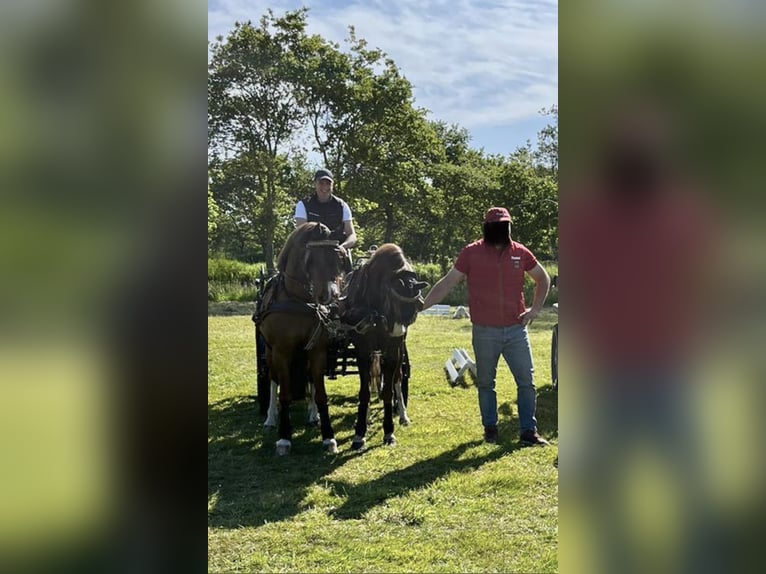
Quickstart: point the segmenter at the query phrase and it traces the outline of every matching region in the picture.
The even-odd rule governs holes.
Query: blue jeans
[[[498,420],[496,390],[495,392],[497,365],[500,357],[502,355],[514,378],[517,388],[517,400],[521,432],[537,429],[535,416],[536,404],[536,391],[533,381],[533,362],[527,329],[520,324],[507,327],[489,327],[473,324],[472,340],[476,361],[479,404],[483,426],[496,425]]]

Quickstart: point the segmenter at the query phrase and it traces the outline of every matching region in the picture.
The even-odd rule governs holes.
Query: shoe
[[[520,439],[520,443],[525,446],[548,446],[549,442],[547,441],[538,434],[537,431],[531,430],[527,430],[522,433]]]
[[[491,444],[497,444],[498,434],[497,427],[493,425],[485,426],[484,439],[485,442]]]

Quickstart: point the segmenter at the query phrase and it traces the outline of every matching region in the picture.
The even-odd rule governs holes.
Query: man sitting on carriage
[[[345,272],[351,272],[351,262],[349,250],[356,244],[356,234],[354,228],[352,214],[348,204],[333,193],[334,180],[330,170],[321,169],[316,172],[314,177],[315,193],[297,203],[294,216],[296,228],[307,222],[315,221],[325,224],[331,231],[330,238],[339,241],[339,247],[345,256]]]
[[[352,269],[350,250],[356,243],[357,239],[353,223],[352,213],[347,203],[333,193],[334,180],[331,172],[326,169],[318,169],[314,177],[315,192],[310,196],[301,200],[296,204],[294,216],[296,229],[307,222],[318,222],[324,224],[331,232],[329,239],[337,241],[342,257],[344,273],[349,273]],[[274,281],[272,276],[262,288],[259,299],[259,310],[268,308],[273,291]]]

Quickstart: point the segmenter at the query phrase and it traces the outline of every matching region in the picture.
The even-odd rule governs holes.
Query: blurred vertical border
[[[35,0],[2,4],[0,12],[0,328],[0,571],[197,571],[206,566],[206,537],[203,499],[206,467],[206,298],[206,141],[207,5],[202,2],[116,2]]]
[[[766,458],[758,441],[763,437],[766,369],[766,243],[764,171],[766,116],[766,6],[763,2],[710,0],[672,2],[585,0],[559,4],[559,57],[561,274],[569,285],[585,267],[588,253],[567,250],[566,230],[574,219],[582,185],[611,152],[598,141],[608,120],[632,102],[650,101],[661,106],[679,137],[668,157],[683,166],[687,177],[696,183],[696,199],[711,211],[718,238],[714,248],[704,253],[706,272],[717,280],[717,290],[705,293],[690,277],[677,292],[704,302],[697,309],[705,345],[689,358],[689,380],[653,403],[631,402],[629,393],[619,389],[608,413],[598,412],[604,392],[588,375],[601,367],[579,351],[578,341],[587,343],[588,334],[571,319],[580,301],[573,292],[564,291],[560,344],[560,457],[560,563],[562,572],[607,572],[618,559],[619,571],[762,571],[764,559],[761,549],[764,534]],[[668,295],[668,277],[657,274],[655,265],[647,264],[647,297],[659,300]],[[621,265],[605,259],[591,282],[616,281]],[[666,418],[674,423],[664,436],[653,426],[657,410],[670,405]],[[647,227],[635,235],[638,242],[654,236],[657,230]],[[600,454],[604,467],[592,465],[585,452]],[[616,531],[624,534],[619,555],[615,549]],[[622,492],[615,505],[605,491]],[[693,506],[680,504],[693,492]]]

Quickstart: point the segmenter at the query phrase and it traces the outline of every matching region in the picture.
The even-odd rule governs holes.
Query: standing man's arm
[[[532,306],[518,317],[522,320],[522,325],[526,326],[532,322],[538,315],[542,308],[550,288],[550,279],[544,268],[538,262],[536,266],[526,272],[531,276],[535,283],[534,298]]]
[[[465,276],[465,274],[452,267],[449,272],[438,281],[432,288],[424,299],[423,308],[424,310],[442,301],[453,287],[459,283]]]

